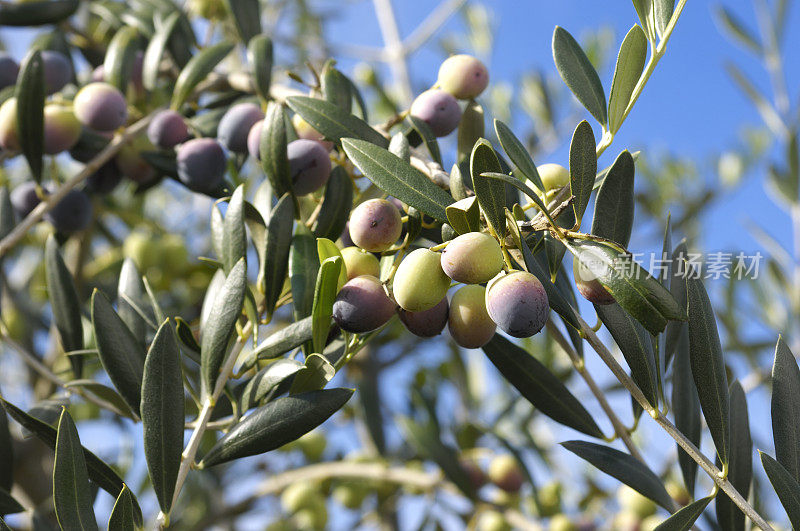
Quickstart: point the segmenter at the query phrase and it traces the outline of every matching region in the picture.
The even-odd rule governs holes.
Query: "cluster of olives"
[[[387,199],[371,199],[360,204],[352,211],[349,223],[349,237],[354,245],[343,249],[342,254],[348,280],[339,292],[333,307],[333,318],[342,329],[356,333],[364,333],[382,327],[396,313],[409,331],[420,337],[432,337],[441,333],[446,325],[455,342],[466,348],[480,348],[492,338],[497,328],[515,337],[529,337],[539,332],[546,322],[549,312],[548,300],[543,285],[534,275],[521,271],[505,271],[502,248],[494,237],[482,232],[469,232],[450,240],[441,252],[426,248],[415,249],[406,255],[397,268],[389,291],[380,280],[380,263],[374,254],[389,251],[397,242],[402,232],[402,216],[397,206]],[[456,291],[448,303],[447,294],[453,281],[465,285]]]

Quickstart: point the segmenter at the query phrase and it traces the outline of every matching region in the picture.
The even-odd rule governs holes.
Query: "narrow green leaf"
[[[454,203],[446,207],[446,213],[448,222],[458,234],[464,234],[470,232],[476,232],[480,230],[480,211],[478,202],[475,196],[471,196]]]
[[[723,463],[728,463],[730,446],[729,427],[729,407],[728,386],[724,360],[714,313],[701,279],[687,278],[688,321],[691,367],[702,410],[716,447],[718,456]]]
[[[558,422],[590,436],[602,438],[603,434],[593,418],[573,394],[566,388],[562,382],[528,352],[500,335],[496,335],[483,349],[487,356],[507,381],[513,385],[519,393],[544,414]]]
[[[13,442],[8,423],[8,419],[5,410],[0,410],[0,453],[4,458],[0,463],[0,489],[11,491],[14,481],[13,467],[14,459],[14,453]]]
[[[445,208],[454,201],[449,194],[440,188],[418,170],[391,153],[380,147],[365,141],[346,137],[342,142],[345,153],[360,171],[372,182],[388,194],[432,217],[443,222],[447,220]]]
[[[678,265],[689,259],[688,252],[685,240],[682,240],[675,248],[669,258],[672,270],[669,285],[669,290],[673,297],[681,308],[686,308],[687,304],[686,299],[686,278],[687,274],[686,267],[679,267]],[[674,353],[684,329],[688,327],[687,323],[679,321],[672,321],[668,323],[665,332],[665,350],[664,355],[665,363],[665,367],[667,367]]]
[[[115,407],[119,415],[135,420],[139,419],[122,396],[115,390],[107,386],[90,379],[79,379],[66,382],[64,386],[68,389],[73,388],[80,388],[94,395]]]
[[[502,170],[497,155],[489,142],[484,139],[479,139],[473,147],[470,159],[470,171],[474,191],[481,208],[488,223],[498,237],[502,238],[506,235],[505,202],[505,185],[497,180],[484,177],[484,173],[500,174]]]
[[[316,281],[312,309],[312,334],[313,352],[320,353],[324,348],[331,325],[332,307],[336,294],[341,270],[343,266],[343,259],[339,256],[325,259],[320,265]]]
[[[278,386],[285,381],[295,376],[305,365],[296,360],[290,359],[278,359],[268,365],[249,380],[241,394],[241,407],[244,412],[254,407],[260,405],[262,400]]]
[[[0,189],[0,239],[4,238],[13,230],[16,225],[15,214],[10,198],[10,194],[7,186],[2,186]]]
[[[324,66],[321,75],[321,91],[325,100],[339,107],[348,113],[351,113],[352,106],[351,84],[347,79],[334,65],[336,63],[332,60],[328,60]]]
[[[306,357],[304,365],[297,373],[293,379],[290,390],[290,395],[295,395],[324,388],[333,377],[336,371],[334,367],[326,357],[320,354],[312,353]]]
[[[718,5],[716,8],[716,18],[727,32],[736,40],[741,44],[759,54],[762,52],[762,46],[758,38],[734,13],[724,6]]]
[[[677,303],[668,290],[645,270],[635,262],[632,256],[609,244],[587,240],[573,240],[568,245],[573,255],[582,262],[584,266],[597,275],[597,279],[610,294],[614,297],[618,304],[635,318],[652,334],[656,335],[664,330],[668,320],[686,320],[685,311]]]
[[[262,167],[276,194],[281,196],[290,191],[292,186],[287,153],[288,138],[287,137],[284,108],[282,104],[272,102],[268,105],[266,114],[263,123],[259,149]]]
[[[261,33],[261,10],[259,0],[225,0],[228,10],[231,14],[238,34],[243,43],[247,43],[255,36]]]
[[[51,235],[47,240],[45,247],[45,266],[48,295],[55,324],[61,339],[62,348],[66,351],[82,350],[84,346],[83,341],[83,329],[81,319],[81,309],[73,279],[62,258],[55,238]],[[81,377],[82,361],[78,358],[71,358],[72,369],[77,378]]]
[[[117,293],[117,312],[141,348],[141,352],[145,353],[145,342],[148,329],[147,320],[140,314],[146,307],[146,292],[139,271],[131,258],[126,258],[123,262],[120,272]],[[148,319],[152,320],[148,315]]]
[[[264,102],[269,101],[270,97],[270,88],[272,75],[273,57],[273,43],[269,36],[262,34],[254,37],[249,41],[248,48],[248,60],[253,71],[253,80],[257,92]]]
[[[95,290],[92,296],[92,319],[97,345],[99,359],[114,385],[131,409],[138,415],[141,398],[141,389],[143,369],[143,357],[140,351],[139,343],[114,310],[109,300],[102,292]]]
[[[28,27],[55,24],[70,17],[79,8],[80,0],[44,0],[20,3],[4,3],[0,5],[0,26],[23,26]]]
[[[113,469],[91,452],[84,447],[83,452],[89,478],[101,488],[116,498],[120,493],[124,484],[121,478]],[[0,397],[0,404],[10,416],[26,429],[35,435],[52,450],[56,449],[57,435],[56,429],[41,420],[30,415]],[[134,515],[137,526],[142,526],[142,512],[134,497]]]
[[[37,48],[28,53],[21,63],[15,90],[15,96],[17,100],[17,128],[20,147],[26,159],[34,178],[38,183],[42,180],[44,145],[44,105],[46,93],[43,62],[41,57],[41,53]]]
[[[647,330],[618,304],[614,303],[609,305],[601,305],[595,304],[594,307],[600,319],[607,328],[623,355],[631,371],[631,376],[642,391],[653,408],[658,408],[658,377],[655,356],[652,346],[651,337]]]
[[[573,202],[573,208],[578,224],[580,222],[589,202],[594,185],[597,169],[597,158],[595,152],[595,141],[591,126],[587,121],[582,121],[576,128],[570,145],[569,160],[570,184],[571,193],[575,198]]]
[[[337,246],[332,240],[324,238],[317,238],[317,251],[319,261],[321,265],[325,260],[335,257],[342,258],[341,252]],[[339,269],[339,275],[337,281],[337,291],[347,282],[347,273],[346,268],[343,263]]]
[[[313,231],[314,235],[319,238],[327,238],[335,241],[343,232],[353,203],[353,188],[352,181],[343,167],[338,165],[333,168],[322,197],[322,202]]]
[[[122,26],[114,35],[111,40],[106,51],[103,67],[105,81],[115,86],[124,94],[126,91],[131,75],[138,48],[138,42],[139,32],[135,26]]]
[[[143,84],[146,89],[150,91],[156,89],[162,59],[164,52],[171,37],[177,26],[180,19],[180,13],[176,11],[171,13],[161,22],[156,24],[156,30],[152,38],[150,39],[143,58],[142,77]]]
[[[437,138],[433,133],[427,123],[416,117],[409,114],[406,119],[410,124],[413,131],[421,138],[434,161],[441,165],[442,161],[441,154]],[[462,124],[463,122],[463,114],[462,116]]]
[[[212,46],[207,47],[193,56],[182,70],[175,84],[171,104],[172,109],[178,109],[189,97],[196,86],[211,73],[214,68],[229,54],[234,47],[232,43],[223,41]]]
[[[410,144],[408,138],[401,132],[397,132],[391,139],[388,148],[389,152],[395,155],[405,162],[410,162]]]
[[[780,501],[787,513],[790,522],[793,528],[800,528],[800,483],[778,462],[764,452],[759,451],[762,465]]]
[[[311,315],[313,303],[316,280],[320,265],[317,250],[316,240],[307,228],[303,225],[299,224],[292,239],[289,261],[289,273],[292,293],[293,313],[295,320],[299,320]]]
[[[800,372],[795,357],[781,336],[779,336],[775,351],[772,373],[772,384],[771,413],[774,445],[777,460],[796,480],[800,481]]]
[[[689,531],[697,519],[701,516],[705,509],[713,498],[709,496],[690,503],[676,512],[656,527],[653,531]]]
[[[649,498],[667,510],[671,512],[673,504],[672,500],[661,481],[645,464],[628,454],[600,444],[575,440],[561,443],[564,448],[575,454],[603,472],[611,476],[632,488],[644,496]]]
[[[565,83],[581,103],[598,121],[602,125],[607,125],[606,102],[605,94],[598,75],[588,58],[578,43],[569,32],[556,25],[553,36],[552,43],[554,61],[560,75]]]
[[[356,138],[376,145],[382,148],[388,147],[388,140],[363,120],[327,101],[304,96],[292,96],[287,99],[287,105],[298,114],[316,130],[332,141],[338,143],[344,138]]]
[[[116,500],[109,518],[108,529],[116,531],[136,531],[136,526],[134,516],[133,498],[131,492],[125,484]]]
[[[702,421],[701,410],[698,393],[691,375],[691,364],[689,350],[689,344],[688,327],[685,326],[677,344],[674,359],[672,382],[672,394],[671,401],[674,412],[675,427],[699,448],[702,434]],[[678,445],[678,460],[684,482],[690,495],[694,495],[696,477],[698,464]]]
[[[485,136],[485,114],[482,106],[474,100],[469,100],[463,110],[457,133],[457,162],[468,160],[475,145],[479,140]],[[439,156],[434,158],[441,166],[441,157]]]
[[[624,38],[618,54],[609,99],[609,129],[612,134],[617,132],[623,120],[625,111],[630,101],[634,89],[640,78],[645,66],[648,44],[646,35],[639,25],[634,25]]]
[[[55,512],[59,525],[62,529],[87,530],[98,529],[93,509],[92,496],[89,485],[89,479],[85,459],[77,430],[69,414],[64,407],[61,414],[58,424],[53,474],[53,497]]]
[[[201,354],[201,388],[203,396],[210,396],[213,391],[227,352],[229,343],[234,331],[236,323],[241,315],[247,286],[246,265],[242,258],[231,270],[227,276],[224,284],[214,298],[210,313],[210,319],[206,323],[202,331]]]
[[[224,270],[227,274],[241,258],[246,261],[247,246],[246,241],[246,233],[244,221],[244,192],[243,185],[239,185],[234,192],[230,199],[223,223],[222,251],[221,258]]]
[[[181,460],[185,420],[184,395],[180,354],[173,327],[169,320],[165,320],[160,327],[149,349],[145,363],[142,387],[141,412],[143,428],[144,451],[152,484],[162,512],[168,513],[170,509]]]
[[[663,38],[663,36],[670,21],[671,20],[674,8],[674,0],[653,0],[654,16],[656,24],[656,29],[659,36]]]
[[[267,316],[271,316],[283,289],[288,269],[288,263],[291,246],[294,218],[294,206],[293,199],[289,194],[285,194],[280,199],[273,210],[268,223],[266,239],[266,263],[263,276],[258,279],[258,284],[263,292],[265,299],[265,308]]]
[[[653,25],[653,0],[632,0],[640,22],[646,33],[649,41],[655,41],[656,35],[656,29]]]
[[[597,194],[595,204],[591,233],[597,236],[614,241],[624,247],[628,245],[633,225],[634,215],[634,175],[635,171],[634,162],[629,152],[625,149],[615,160]]]
[[[243,364],[244,367],[252,367],[258,359],[270,359],[278,357],[312,339],[312,324],[313,318],[310,316],[271,333],[263,342],[259,343]]]
[[[494,126],[499,142],[510,159],[520,172],[524,178],[530,181],[537,187],[539,191],[544,192],[545,188],[538,173],[537,169],[530,155],[522,143],[513,133],[507,125],[501,121],[494,119]]]
[[[501,181],[518,189],[524,193],[528,197],[543,211],[547,210],[540,196],[525,183],[518,179],[507,174],[491,172],[486,172],[481,175],[485,177]],[[563,214],[556,222],[560,221],[564,216]]]
[[[244,457],[268,452],[297,439],[320,425],[343,406],[354,393],[351,389],[336,388],[293,395],[273,401],[257,409],[228,431],[203,458],[202,466],[207,467]]]
[[[748,411],[745,393],[740,383],[735,379],[730,388],[729,392],[730,414],[730,427],[731,447],[728,471],[728,479],[736,490],[744,496],[749,494],[752,478],[752,441],[748,416]],[[744,531],[745,527],[744,513],[733,503],[725,492],[720,490],[716,497],[716,514],[718,523],[722,529],[734,531]]]

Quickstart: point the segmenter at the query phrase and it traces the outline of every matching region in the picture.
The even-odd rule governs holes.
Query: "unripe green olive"
[[[511,531],[511,526],[506,521],[504,517],[500,512],[493,510],[488,510],[481,513],[478,518],[476,528],[479,531]]]
[[[550,163],[537,166],[537,171],[547,192],[561,188],[570,184],[570,175],[568,169],[558,164]]]
[[[325,450],[327,443],[325,436],[321,431],[315,430],[304,435],[297,440],[298,445],[306,458],[311,461],[318,461],[322,456]]]
[[[320,493],[316,484],[308,481],[300,481],[290,485],[283,490],[280,498],[282,506],[287,513],[295,513],[304,509],[313,507],[320,504]]]
[[[391,247],[398,239],[402,232],[402,219],[399,211],[395,205],[386,199],[371,199],[360,204],[352,211],[349,223],[349,230],[350,236],[355,245],[367,251],[374,252],[382,252]]]
[[[323,500],[320,500],[317,504],[312,507],[302,509],[294,515],[294,519],[299,529],[324,529],[328,520],[328,512]]]
[[[637,515],[627,510],[624,510],[614,516],[611,528],[617,531],[639,531],[641,520]]]
[[[44,153],[52,155],[57,154],[70,149],[77,143],[81,135],[82,127],[70,108],[63,105],[57,104],[49,104],[44,107]]]
[[[687,505],[691,500],[691,496],[683,483],[674,479],[670,479],[666,482],[665,487],[670,496],[679,504],[683,506]]]
[[[0,107],[0,147],[7,151],[19,151],[20,147],[18,135],[17,120],[17,99],[13,97],[5,101]]]
[[[123,244],[123,252],[124,256],[132,259],[141,273],[145,273],[148,268],[157,266],[159,263],[159,253],[158,244],[152,236],[144,233],[136,231],[129,234],[126,238]]]
[[[562,487],[561,483],[553,481],[546,484],[539,489],[539,499],[540,515],[546,517],[553,516],[561,511],[561,501]]]
[[[549,525],[549,531],[578,531],[577,525],[567,516],[563,514],[557,514],[551,518]]]
[[[450,285],[450,279],[443,271],[441,265],[441,254],[427,249],[422,248],[411,251],[400,264],[395,274],[393,286],[393,290],[396,302],[405,310],[415,312],[423,311],[433,308],[445,297]]]
[[[472,99],[481,94],[488,87],[489,77],[487,69],[483,63],[475,57],[464,54],[458,54],[450,57],[443,62],[439,69],[437,83],[442,90],[451,94],[458,99]]]
[[[346,508],[353,510],[359,509],[362,505],[370,490],[367,486],[362,483],[354,481],[348,481],[335,486],[332,493],[333,498],[339,503]]]
[[[378,278],[380,275],[380,261],[372,254],[364,251],[352,245],[341,250],[342,257],[347,274],[347,281],[359,276],[364,275],[368,275]]]
[[[488,474],[489,480],[501,489],[507,492],[515,493],[519,491],[524,481],[524,477],[517,461],[512,455],[506,454],[495,456],[490,463],[488,470]]]
[[[590,268],[585,265],[576,257],[573,260],[573,274],[577,289],[582,296],[589,301],[595,304],[605,305],[615,303],[614,297],[604,288]]]
[[[502,252],[498,241],[487,233],[471,232],[459,236],[452,240],[442,252],[442,269],[453,280],[466,284],[477,284],[489,281],[500,272],[504,264]]]
[[[617,492],[617,500],[622,508],[636,515],[641,519],[643,519],[655,513],[657,508],[655,502],[646,497],[627,485],[622,485]]]
[[[664,522],[664,518],[658,515],[652,515],[642,520],[639,526],[639,531],[653,531]]]
[[[453,296],[450,302],[450,308],[448,320],[448,329],[455,342],[463,348],[480,348],[490,341],[496,332],[496,325],[487,312],[485,302],[485,287],[478,285],[468,285],[459,289]]]

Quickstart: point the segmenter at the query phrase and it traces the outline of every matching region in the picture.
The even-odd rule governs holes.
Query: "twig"
[[[66,195],[70,191],[98,170],[101,166],[107,162],[132,138],[147,127],[154,113],[151,113],[126,129],[112,140],[105,148],[86,164],[84,168],[77,174],[63,184],[44,200],[4,238],[0,242],[0,257],[4,256],[11,249],[23,238],[32,227],[42,219],[44,215],[54,208]]]
[[[407,56],[413,53],[428,41],[439,28],[457,11],[466,3],[466,0],[444,0],[431,12],[403,42],[404,51]]]

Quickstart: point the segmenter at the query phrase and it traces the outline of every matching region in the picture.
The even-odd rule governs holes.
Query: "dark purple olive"
[[[19,66],[12,56],[5,52],[0,52],[0,90],[9,86],[15,85],[19,70]]]
[[[177,168],[180,181],[190,189],[194,191],[208,193],[217,189],[222,185],[226,169],[226,157],[221,145],[216,140],[208,138],[200,138],[188,141],[179,147],[177,153]]]
[[[387,323],[394,313],[395,309],[395,304],[387,295],[380,281],[375,277],[368,275],[364,275],[352,279],[345,284],[339,292],[333,305],[333,319],[343,330],[354,333],[362,333],[377,329]]]
[[[73,102],[74,112],[79,121],[87,127],[96,131],[105,132],[113,131],[125,124],[127,117],[127,104],[124,96],[118,89],[108,83],[96,82],[84,86],[76,95]]]
[[[325,185],[330,175],[332,166],[328,151],[320,142],[303,139],[299,139],[288,143],[287,152],[293,189],[296,195],[306,195],[315,191]]]
[[[489,315],[499,328],[510,335],[517,338],[529,337],[539,332],[545,326],[549,313],[548,297],[542,284],[533,274],[522,271],[516,271],[508,274],[502,274],[491,281],[486,289],[486,307]]]
[[[247,153],[248,149],[248,136],[253,125],[258,121],[263,119],[264,115],[260,107],[254,103],[242,103],[231,106],[223,116],[218,126],[217,133],[217,137],[220,143],[228,150],[237,153]]]
[[[445,91],[437,89],[431,89],[420,94],[413,102],[410,109],[410,114],[415,117],[427,123],[434,135],[438,137],[446,136],[456,129],[461,119],[461,110],[455,97]]]
[[[45,50],[41,52],[41,56],[43,67],[46,91],[48,95],[60,91],[72,78],[72,67],[67,56],[59,52],[51,50]]]
[[[80,231],[86,229],[89,225],[91,221],[93,212],[91,201],[86,193],[80,190],[73,189],[67,193],[61,201],[53,207],[53,209],[45,215],[45,219],[49,221],[58,232],[69,233]]]
[[[185,119],[176,111],[168,109],[159,112],[154,116],[147,129],[147,136],[151,143],[155,146],[162,149],[170,149],[188,139],[189,133]]]
[[[449,305],[447,298],[445,296],[437,305],[430,309],[417,312],[410,312],[398,307],[398,315],[400,319],[409,331],[416,336],[427,338],[436,336],[440,334],[448,323]]]
[[[36,184],[32,181],[25,181],[13,189],[10,194],[10,200],[13,208],[18,218],[22,219],[28,216],[30,213],[41,201],[36,192]]]

